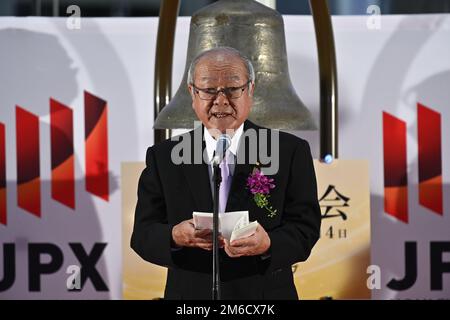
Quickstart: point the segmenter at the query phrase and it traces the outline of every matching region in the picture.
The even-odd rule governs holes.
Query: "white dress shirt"
[[[241,125],[235,132],[231,140],[231,144],[225,155],[227,163],[229,167],[230,175],[233,176],[234,172],[235,165],[237,152],[241,136],[242,136],[244,124]],[[208,165],[208,170],[210,181],[211,191],[213,195],[213,189],[214,187],[212,179],[213,179],[213,169],[212,160],[215,152],[217,141],[209,132],[205,126],[204,131],[204,138],[206,146],[207,153],[209,166]]]

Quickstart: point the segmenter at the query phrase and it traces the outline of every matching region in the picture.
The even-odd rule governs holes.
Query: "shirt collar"
[[[205,126],[204,128],[204,138],[206,145],[207,153],[209,161],[211,161],[213,157],[216,147],[217,141],[213,138]],[[236,130],[231,140],[231,144],[228,150],[230,152],[235,156],[236,156],[239,144],[240,139],[242,135],[244,126],[243,122],[240,127]]]

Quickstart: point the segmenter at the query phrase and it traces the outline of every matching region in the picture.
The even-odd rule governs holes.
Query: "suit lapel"
[[[248,202],[251,197],[249,190],[247,190],[247,179],[251,173],[257,161],[250,156],[249,150],[251,150],[250,145],[244,141],[245,137],[245,132],[249,129],[253,129],[257,130],[257,127],[247,120],[244,124],[244,131],[240,141],[237,156],[237,161],[229,194],[226,209],[226,211],[236,211],[241,210],[244,208],[248,208]],[[258,141],[254,142],[258,145]],[[256,136],[259,140],[258,134]]]
[[[200,158],[197,154],[197,158],[194,155],[195,149],[193,144],[198,143],[195,139],[202,141],[202,149],[201,147],[202,155],[206,146],[203,137],[203,125],[191,131],[191,164],[183,164],[183,171],[187,180],[189,188],[196,204],[196,211],[212,212],[213,207],[211,189],[209,179],[208,165],[203,161],[203,157]],[[198,159],[202,159],[200,163],[194,163]]]
[[[247,207],[247,203],[250,197],[250,193],[247,189],[246,184],[247,178],[250,174],[254,166],[250,164],[236,164],[235,171],[233,177],[232,184],[230,188],[226,209],[227,212],[232,211],[237,211]]]

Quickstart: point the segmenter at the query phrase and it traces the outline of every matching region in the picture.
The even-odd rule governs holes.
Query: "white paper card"
[[[255,232],[257,225],[256,221],[249,223],[249,216],[248,211],[235,211],[233,212],[219,213],[219,231],[223,237],[230,241],[246,237],[251,235]],[[193,212],[193,216],[194,226],[197,229],[213,229],[213,214],[204,212]]]

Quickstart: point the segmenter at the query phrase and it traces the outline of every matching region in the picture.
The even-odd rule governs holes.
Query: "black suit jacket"
[[[278,211],[275,217],[269,218],[266,210],[256,206],[250,193],[246,186],[246,180],[255,166],[255,158],[247,157],[244,164],[236,164],[226,209],[226,211],[249,210],[250,221],[257,220],[269,234],[271,245],[268,255],[234,258],[228,257],[224,250],[220,249],[220,265],[221,295],[223,299],[298,299],[291,268],[294,263],[306,260],[319,237],[321,216],[317,195],[316,181],[310,149],[307,142],[290,134],[279,132],[279,170],[272,177],[276,186],[270,193],[270,204]],[[171,234],[173,226],[192,217],[192,211],[212,212],[213,205],[207,164],[174,164],[171,158],[172,151],[178,142],[168,140],[147,149],[146,166],[140,177],[138,188],[138,200],[135,215],[134,229],[131,240],[131,247],[145,260],[169,268],[165,291],[165,299],[210,299],[212,279],[212,253],[199,248],[184,248],[174,251]],[[202,148],[196,148],[202,152],[206,145],[203,139],[203,127],[199,127],[181,136],[183,142],[193,148],[195,134],[203,141]],[[238,157],[244,150],[248,152],[255,145],[241,139]],[[244,134],[250,129],[256,130],[263,129],[247,120],[244,124]],[[265,137],[270,149],[272,143],[270,133],[266,136],[257,134],[258,144]],[[192,160],[196,157],[192,154],[183,154]]]

